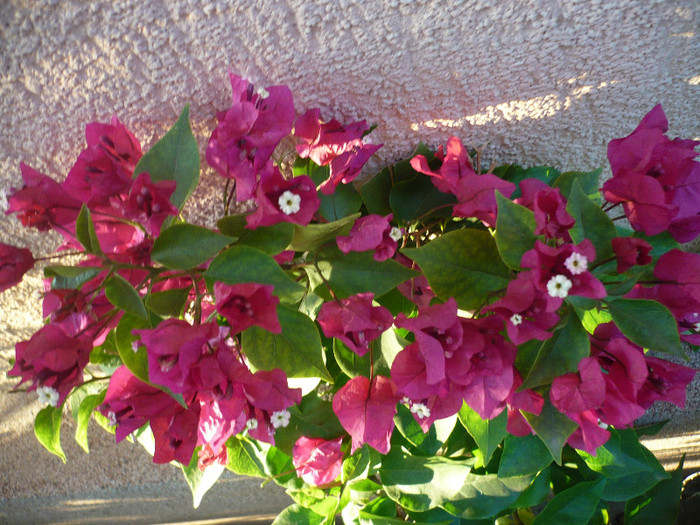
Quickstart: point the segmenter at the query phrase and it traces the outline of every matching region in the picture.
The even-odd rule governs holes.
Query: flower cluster
[[[65,241],[60,251],[80,259],[74,266],[46,265],[42,307],[47,323],[28,340],[17,343],[14,367],[8,372],[46,405],[36,420],[56,434],[64,404],[72,404],[84,436],[90,412],[120,440],[132,436],[146,443],[152,435],[153,462],[179,462],[193,487],[200,481],[193,468],[219,473],[225,468],[276,480],[319,522],[342,512],[346,520],[395,519],[397,504],[406,520],[485,519],[519,511],[519,494],[535,486],[547,489],[536,505],[564,489],[554,479],[606,480],[609,493],[599,491],[596,502],[626,500],[651,490],[663,477],[637,440],[633,424],[656,400],[685,405],[685,390],[696,370],[662,359],[659,353],[684,354],[682,343],[700,347],[700,255],[682,251],[680,244],[700,235],[700,169],[692,141],[666,138],[667,121],[657,105],[628,138],[612,140],[608,152],[613,175],[599,190],[598,172],[559,172],[553,168],[506,166],[483,170],[456,136],[433,153],[423,146],[409,159],[369,177],[357,178],[370,157],[381,147],[365,138],[372,129],[364,122],[323,121],[317,108],[298,115],[288,86],[259,88],[231,73],[232,105],[220,113],[206,149],[207,164],[222,176],[224,212],[215,229],[187,223],[180,214],[199,179],[199,154],[185,111],[170,132],[147,152],[116,117],[108,124],[87,125],[87,145],[61,183],[22,164],[23,187],[9,191],[6,208],[26,226],[59,232]],[[29,250],[0,243],[0,292],[16,285],[37,262]],[[649,476],[627,486],[619,473],[627,459]],[[516,446],[528,447],[538,468],[514,462]],[[431,476],[403,479],[405,467]],[[59,442],[43,442],[50,451],[63,456]],[[489,502],[473,506],[470,497],[477,491]],[[606,212],[620,206],[625,214],[611,219]],[[632,230],[614,223],[627,217]],[[490,483],[488,491],[466,486]]]

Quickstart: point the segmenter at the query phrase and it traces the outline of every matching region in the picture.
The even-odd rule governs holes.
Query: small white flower
[[[444,352],[445,358],[449,359],[453,357],[454,353],[451,351],[445,350]]]
[[[117,425],[116,415],[114,411],[109,411],[107,415],[108,423],[110,427],[113,427]]]
[[[425,405],[421,403],[416,403],[411,406],[411,412],[417,415],[421,419],[429,417],[431,413],[429,408]]]
[[[396,242],[400,241],[403,237],[403,233],[402,229],[395,226],[393,227],[392,227],[389,233],[390,238]]]
[[[258,421],[255,419],[250,419],[246,421],[246,430],[254,430],[258,428]]]
[[[275,429],[282,427],[283,428],[287,427],[290,421],[291,413],[287,410],[280,411],[276,411],[271,414],[270,419],[271,423]]]
[[[3,188],[0,188],[0,213],[6,213],[9,208],[9,204],[7,198],[7,190]]]
[[[551,278],[547,284],[547,289],[550,296],[555,297],[564,298],[568,296],[568,292],[572,286],[572,282],[564,275],[556,275]]]
[[[287,215],[290,215],[296,213],[300,210],[301,197],[288,190],[281,194],[278,200],[279,206],[281,211]]]
[[[511,323],[515,326],[521,324],[523,320],[521,315],[517,313],[514,313],[510,318]]]
[[[263,99],[267,98],[269,95],[269,93],[265,88],[261,87],[257,87],[256,89],[256,93]]]
[[[134,353],[138,353],[139,348],[139,344],[138,340],[134,340],[131,344],[131,348]]]
[[[572,275],[578,275],[583,273],[587,270],[587,266],[588,262],[585,256],[574,251],[564,262],[565,267],[570,271]]]
[[[411,399],[407,396],[403,396],[401,402],[403,405],[410,406],[412,402],[411,403]]]
[[[700,332],[700,322],[694,324],[694,330],[698,332]]]
[[[598,426],[603,429],[606,429],[610,426],[599,419],[598,422]]]
[[[49,405],[55,408],[58,404],[59,394],[57,390],[49,386],[44,386],[42,385],[37,387],[36,391],[40,402],[43,405]]]

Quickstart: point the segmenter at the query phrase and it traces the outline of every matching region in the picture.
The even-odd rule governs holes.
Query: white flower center
[[[583,273],[587,271],[587,259],[584,255],[574,252],[566,259],[564,263],[566,268],[570,271],[572,275],[578,275]]]
[[[523,320],[521,315],[517,313],[514,313],[510,318],[511,323],[515,326],[521,324]]]
[[[598,422],[598,426],[603,429],[607,429],[609,425],[605,423],[601,420],[599,418]]]
[[[282,212],[288,215],[296,213],[300,210],[301,197],[299,195],[295,194],[288,190],[281,194],[278,200],[279,206]]]
[[[569,291],[572,286],[572,282],[564,275],[556,275],[551,278],[547,284],[547,290],[550,296],[555,297],[563,298],[567,297]]]
[[[56,407],[58,403],[59,395],[57,390],[49,386],[42,386],[37,387],[36,391],[41,404]]]
[[[286,410],[280,411],[274,411],[270,417],[271,423],[275,429],[282,427],[282,428],[287,427],[290,421],[291,416],[290,412]]]
[[[417,415],[421,419],[425,418],[430,417],[430,409],[425,405],[421,403],[416,403],[411,406],[411,412]]]
[[[411,403],[411,399],[407,396],[403,396],[401,403],[407,406],[410,406],[412,402]]]
[[[700,322],[694,324],[694,330],[698,332],[700,332]]]
[[[107,416],[110,428],[111,427],[113,427],[117,425],[116,415],[114,411],[109,411]]]
[[[246,430],[254,430],[258,428],[258,421],[255,419],[250,419],[246,421]]]
[[[131,344],[131,348],[134,353],[138,353],[139,348],[139,344],[137,340],[133,340]]]
[[[399,228],[394,226],[395,227],[392,227],[389,233],[390,238],[396,242],[400,241],[402,239],[403,235],[403,231]]]

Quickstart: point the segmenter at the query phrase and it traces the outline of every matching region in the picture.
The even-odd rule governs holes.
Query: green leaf
[[[139,379],[147,383],[150,383],[148,372],[148,358],[146,347],[141,345],[138,348],[137,352],[134,353],[133,344],[139,339],[131,333],[133,329],[145,329],[153,327],[149,321],[129,314],[125,314],[120,321],[116,329],[116,339],[117,349],[122,360],[129,370]]]
[[[286,454],[291,455],[293,446],[301,435],[311,438],[322,438],[326,440],[332,440],[344,435],[345,431],[335,415],[330,401],[322,400],[314,391],[303,397],[300,404],[288,408],[290,415],[290,421],[288,425],[277,429],[275,433],[275,445]]]
[[[243,453],[247,456],[250,461],[247,466],[255,465],[255,467],[264,473],[264,477],[272,478],[279,485],[291,489],[299,489],[303,486],[303,482],[296,475],[296,471],[291,457],[274,446],[248,438],[241,438],[235,437],[228,441],[238,440]]]
[[[631,498],[641,495],[662,480],[669,477],[655,456],[639,442],[637,435],[632,429],[617,430],[610,427],[611,436],[607,443],[597,449],[595,456],[582,451],[577,451],[590,469],[601,474],[608,479],[603,495],[606,500],[619,501],[626,501]]]
[[[391,173],[388,168],[384,168],[368,181],[360,187],[360,191],[362,198],[369,213],[385,216],[392,212],[389,196],[392,185],[392,180]]]
[[[278,305],[278,316],[283,331],[279,334],[274,334],[256,326],[251,327],[242,333],[242,349],[254,369],[269,370],[280,368],[290,377],[319,377],[328,381],[333,381],[325,366],[323,350],[319,333],[315,323],[304,314],[283,305]]]
[[[138,293],[129,282],[117,274],[115,274],[105,281],[105,294],[108,300],[116,307],[126,312],[144,319],[149,318],[142,300]]]
[[[684,456],[669,479],[662,480],[649,491],[628,501],[625,506],[625,525],[656,525],[664,523],[676,523],[683,484],[683,470]]]
[[[305,289],[289,277],[271,256],[255,248],[248,246],[233,246],[222,253],[215,258],[204,273],[204,277],[211,280],[223,282],[227,284],[254,283],[273,285],[275,294],[281,297],[285,297],[294,302],[302,298]]]
[[[152,311],[160,316],[173,317],[179,317],[182,313],[188,298],[191,288],[176,288],[174,289],[166,290],[159,292],[153,292],[145,298],[147,307]]]
[[[591,309],[583,312],[577,311],[583,327],[588,333],[593,334],[597,326],[612,321],[612,317],[607,310]]]
[[[397,412],[394,417],[396,427],[403,436],[410,444],[419,449],[421,453],[428,455],[434,455],[443,444],[437,440],[435,427],[431,425],[427,433],[423,431],[413,416],[409,408],[400,402],[397,406]]]
[[[62,459],[63,463],[66,463],[66,458],[61,446],[60,430],[62,419],[62,405],[58,407],[48,406],[42,409],[37,415],[35,419],[34,428],[35,434],[38,440],[48,451]]]
[[[326,522],[326,518],[298,504],[293,504],[283,510],[275,519],[272,523],[272,525],[320,525]]]
[[[534,246],[537,238],[534,233],[536,226],[533,212],[503,196],[500,192],[496,192],[496,197],[498,209],[495,238],[498,250],[502,259],[509,268],[519,270],[523,254]]]
[[[77,424],[75,434],[75,440],[83,449],[87,453],[89,453],[88,436],[88,426],[90,418],[96,407],[100,405],[104,400],[107,391],[105,390],[99,394],[89,395],[84,398],[80,404],[77,415]]]
[[[624,335],[636,344],[652,350],[685,356],[681,345],[676,321],[668,308],[655,301],[642,299],[617,299],[607,302],[608,309],[614,322]]]
[[[471,310],[481,306],[492,292],[505,289],[509,281],[509,270],[500,259],[495,241],[489,232],[472,229],[460,229],[446,234],[419,248],[401,250],[405,255],[416,261],[426,276],[433,291],[444,301],[453,296],[462,310]]]
[[[466,482],[470,469],[463,461],[457,461],[439,456],[425,457],[411,456],[401,452],[392,450],[384,459],[379,471],[384,489],[390,498],[406,509],[416,511],[425,511],[448,502],[457,495]]]
[[[487,465],[496,449],[506,436],[507,411],[504,411],[496,417],[490,420],[485,420],[464,402],[458,414],[459,419],[466,429],[476,442],[483,456],[483,465]]]
[[[241,441],[238,438],[234,437],[229,439],[226,443],[228,458],[227,469],[237,474],[245,476],[260,477],[262,478],[266,477],[264,467],[256,461],[254,461],[244,447]]]
[[[152,181],[173,180],[178,184],[171,198],[171,202],[180,210],[199,182],[200,161],[198,144],[192,132],[189,120],[189,105],[186,105],[177,121],[165,135],[148,151],[141,157],[134,170],[133,177],[136,178],[140,173],[145,172],[149,173]]]
[[[105,269],[100,268],[90,267],[59,266],[50,266],[44,268],[44,276],[48,278],[53,277],[51,289],[79,289],[85,283]]]
[[[477,475],[470,473],[460,491],[448,501],[443,502],[440,506],[453,515],[471,520],[495,517],[513,504],[532,482],[534,476],[530,475],[506,478],[500,478],[495,474]]]
[[[531,434],[522,437],[518,437],[508,434],[505,439],[503,453],[500,460],[498,473],[499,477],[508,477],[531,474],[535,474],[546,468],[552,461],[552,456],[543,441],[536,436]]]
[[[76,221],[76,236],[78,240],[83,246],[88,253],[98,254],[102,253],[96,234],[90,211],[87,207],[84,202]]]
[[[370,460],[370,453],[368,444],[365,444],[353,454],[349,456],[343,461],[341,475],[341,481],[344,483],[357,478],[365,478],[369,472]]]
[[[282,222],[266,227],[258,227],[255,229],[249,229],[245,227],[246,223],[245,217],[240,215],[232,215],[224,217],[217,222],[217,226],[222,234],[237,238],[237,244],[251,246],[260,250],[270,255],[275,255],[286,249],[289,245],[294,235],[295,229],[294,223]]]
[[[585,194],[578,181],[574,179],[566,210],[577,221],[569,231],[573,241],[577,244],[588,238],[594,245],[596,252],[596,261],[602,261],[614,256],[611,243],[611,239],[617,236],[614,224],[604,211]],[[592,264],[593,260],[588,262]]]
[[[361,216],[357,213],[333,222],[322,224],[310,224],[306,226],[295,225],[295,232],[288,249],[301,252],[313,250],[330,241],[334,241],[337,236],[344,236],[349,233],[355,221]]]
[[[320,271],[338,298],[343,298],[359,293],[372,292],[375,297],[381,296],[409,278],[417,276],[417,273],[391,259],[379,262],[374,259],[372,252],[352,252],[345,255],[338,251],[336,255],[317,263],[318,268],[309,269],[313,271]]]
[[[554,168],[547,166],[535,166],[526,169],[518,165],[503,165],[495,168],[492,172],[501,178],[509,181],[517,185],[522,181],[529,178],[540,180],[551,186],[553,185],[560,175],[560,172]],[[521,195],[521,191],[518,187],[510,197],[514,199]]]
[[[206,467],[202,473],[198,466],[198,456],[197,449],[193,454],[191,459],[189,465],[185,465],[177,463],[180,468],[191,491],[193,499],[193,508],[197,509],[199,506],[203,497],[206,493],[217,481],[226,467],[216,462]]]
[[[400,220],[409,223],[432,214],[451,215],[451,209],[449,205],[456,204],[458,199],[453,195],[441,192],[435,187],[429,176],[417,172],[413,178],[395,184],[390,191],[390,203],[396,220]]]
[[[536,415],[525,412],[521,412],[525,418],[537,435],[544,443],[557,464],[561,465],[561,456],[562,450],[567,439],[578,427],[576,423],[560,412],[552,405],[547,394],[544,397],[544,405],[540,414]]]
[[[518,390],[522,390],[550,384],[554,378],[570,372],[576,372],[579,362],[590,354],[590,340],[577,315],[569,312],[568,319],[562,329],[556,330],[551,338],[542,342],[540,348],[530,369],[521,371],[525,379]]]
[[[319,212],[327,221],[333,221],[341,219],[357,212],[362,205],[362,198],[352,184],[344,184],[340,183],[329,196],[319,191],[318,195],[320,201]],[[329,166],[318,166],[310,159],[302,159],[298,156],[294,164],[294,175],[296,176],[301,174],[310,176],[314,183],[318,186],[329,177],[330,171]]]
[[[600,199],[599,189],[600,185],[599,180],[602,168],[588,172],[569,171],[561,174],[552,185],[552,187],[559,188],[563,196],[568,200],[571,193],[574,182],[578,182],[585,195],[594,202],[598,202]]]
[[[172,269],[186,270],[196,267],[212,258],[235,239],[215,232],[209,229],[185,223],[180,223],[172,226],[163,231],[154,243],[151,258],[167,268]]]
[[[530,485],[522,493],[518,498],[511,506],[511,508],[525,508],[537,506],[549,499],[551,494],[551,468],[547,467],[538,474]],[[551,455],[545,450],[551,464]],[[499,472],[499,477],[501,476]]]
[[[555,496],[536,517],[531,525],[586,525],[593,515],[601,498],[605,483],[603,479],[597,481],[585,482],[574,485],[573,487],[563,491]]]

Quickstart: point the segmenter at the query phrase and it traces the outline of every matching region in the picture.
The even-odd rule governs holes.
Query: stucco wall
[[[628,134],[655,103],[662,102],[671,123],[672,136],[700,137],[700,4],[695,0],[449,0],[260,0],[256,1],[174,0],[131,0],[90,2],[77,0],[1,0],[0,9],[0,186],[20,186],[20,160],[58,179],[63,178],[84,145],[84,125],[91,121],[106,121],[115,113],[146,146],[175,120],[185,103],[191,103],[191,118],[202,149],[213,127],[215,112],[229,105],[228,69],[243,74],[262,85],[288,84],[294,93],[297,112],[319,105],[325,118],[345,121],[362,118],[380,125],[372,136],[385,144],[374,165],[406,155],[419,140],[435,146],[455,134],[471,145],[486,145],[486,161],[516,161],[525,165],[548,163],[564,169],[592,169],[604,165],[607,140]],[[66,491],[121,482],[147,483],[173,474],[147,466],[148,458],[116,447],[102,463],[93,457],[89,467],[82,452],[70,453],[70,476],[34,442],[30,418],[39,408],[29,397],[4,395],[12,383],[0,379],[0,470],[3,480],[0,498]],[[8,358],[17,339],[28,338],[41,323],[39,305],[31,292],[41,284],[39,272],[32,272],[21,286],[0,295],[0,353]],[[22,228],[14,218],[0,217],[0,240],[47,254],[57,243]],[[190,216],[205,223],[221,212],[208,188],[219,182],[208,170]],[[9,474],[19,468],[30,471],[22,481]]]

